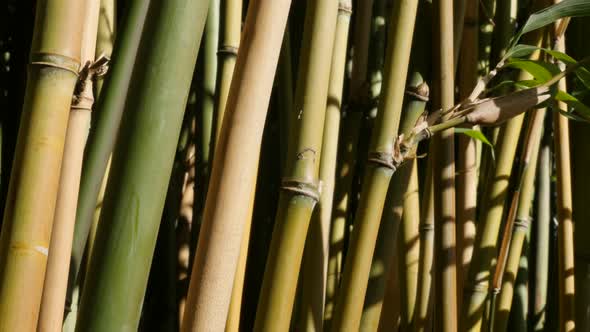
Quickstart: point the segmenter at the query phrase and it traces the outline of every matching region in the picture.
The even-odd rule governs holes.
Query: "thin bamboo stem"
[[[85,3],[73,0],[37,1],[33,39],[25,98],[4,214],[0,239],[0,331],[34,331],[37,325],[52,227],[69,112],[80,63],[81,42]]]
[[[456,180],[457,186],[457,248],[458,257],[457,276],[457,285],[463,285],[472,255],[476,231],[475,226],[477,202],[478,168],[477,162],[478,156],[476,140],[465,135],[460,135],[458,139]],[[477,64],[479,57],[477,45],[479,40],[478,19],[479,4],[474,1],[467,2],[460,56],[462,66],[458,73],[459,95],[460,100],[467,98],[474,87],[477,80]],[[459,307],[462,299],[463,288],[459,286],[457,298]]]
[[[319,179],[321,186],[318,211],[313,215],[304,254],[302,289],[301,301],[302,309],[301,328],[306,331],[323,331],[327,271],[329,252],[329,240],[335,182],[338,142],[340,123],[343,88],[349,29],[352,4],[352,0],[340,0],[333,49],[326,110],[319,174]]]
[[[359,102],[363,93],[363,87],[367,81],[369,44],[370,40],[373,4],[374,0],[366,0],[357,3],[355,7],[355,14],[354,29],[352,37],[352,43],[354,51],[352,55],[352,68],[349,87],[351,103],[348,109],[342,116],[338,150],[337,157],[336,184],[334,196],[333,218],[330,233],[330,245],[325,317],[328,326],[333,317],[333,313],[344,264],[344,243],[346,234],[347,222],[350,218],[350,207],[353,200],[352,185],[355,171],[357,167],[359,134],[364,111],[358,104],[354,106],[353,102]]]
[[[68,280],[64,276],[68,276],[78,194],[84,149],[90,125],[91,112],[94,99],[92,89],[95,72],[86,72],[78,83],[70,112],[64,148],[64,155],[62,163],[59,188],[56,205],[46,270],[44,287],[39,316],[38,331],[61,331]],[[94,61],[100,4],[98,0],[86,1],[81,53],[81,63],[85,64],[85,69],[90,70],[90,64]]]
[[[282,331],[288,329],[292,313],[299,272],[308,231],[314,207],[319,198],[319,175],[323,134],[331,63],[338,12],[338,3],[330,0],[307,1],[304,32],[299,63],[299,70],[294,103],[298,117],[293,123],[293,134],[289,140],[286,169],[282,181],[278,208],[258,305],[254,331]],[[317,316],[313,318],[321,324],[322,318]]]
[[[243,174],[253,174],[258,164],[258,158],[266,115],[272,89],[272,82],[278,62],[280,47],[285,29],[291,0],[254,0],[249,3],[245,24],[240,43],[240,51],[237,58],[223,121],[222,128],[217,144],[198,243],[193,265],[186,308],[181,331],[219,331],[224,329],[226,322],[245,224],[249,219],[251,195],[254,189],[254,176],[244,181]],[[249,153],[244,153],[244,147],[252,149]],[[256,84],[243,84],[243,82],[256,82]]]
[[[332,328],[337,331],[344,329],[354,331],[358,329],[362,313],[362,301],[357,300],[365,297],[366,290],[369,277],[371,259],[373,255],[384,204],[390,181],[394,169],[389,166],[395,135],[397,134],[403,101],[403,86],[406,80],[418,1],[410,0],[394,1],[391,17],[398,17],[397,21],[390,26],[383,79],[382,98],[381,98],[369,149],[370,160],[374,160],[366,166],[359,204],[354,221],[355,228],[352,234],[344,268],[341,287],[338,297]]]
[[[464,296],[461,316],[462,322],[461,331],[478,331],[482,328],[485,305],[490,291],[489,287],[491,272],[496,255],[497,242],[511,173],[519,136],[524,119],[524,113],[511,119],[501,127],[495,148],[495,167],[491,172],[486,184],[482,199],[483,205],[480,217],[481,226],[477,234],[471,263],[469,267],[466,281],[464,285]],[[542,38],[542,33],[533,34],[529,42],[535,45],[539,45]],[[520,73],[519,80],[531,78],[527,73]],[[531,59],[538,59],[538,52],[531,55]]]
[[[136,65],[150,70],[134,70],[125,107],[126,111],[121,123],[121,127],[113,157],[104,203],[100,218],[90,267],[82,294],[76,331],[113,331],[137,329],[154,250],[179,137],[193,72],[209,5],[209,1],[179,0],[151,2],[146,21],[146,28],[139,51],[144,56],[138,57]],[[112,294],[126,294],[113,298]],[[173,58],[174,62],[167,61]]]
[[[126,18],[123,22],[113,49],[113,58],[117,58],[110,69],[105,81],[106,88],[101,94],[97,101],[95,108],[96,118],[92,120],[92,124],[87,141],[83,163],[76,213],[76,221],[74,233],[68,291],[70,294],[76,283],[96,207],[97,200],[111,154],[117,135],[126,100],[127,92],[132,73],[141,36],[150,1],[136,0],[130,2]],[[66,316],[69,310],[70,302],[69,295],[66,304]]]
[[[535,222],[533,226],[535,246],[534,290],[531,325],[534,332],[544,331],[547,306],[547,295],[549,264],[549,247],[551,215],[551,134],[550,128],[546,128],[544,136],[542,140],[538,159],[537,188],[536,192],[537,196],[535,200],[537,205]]]
[[[558,224],[558,253],[559,315],[559,331],[575,331],[575,290],[574,267],[574,228],[572,216],[572,185],[569,134],[569,122],[567,118],[556,111],[554,115],[554,144],[556,163],[557,218]],[[555,49],[565,53],[565,37],[561,36],[555,41]],[[560,90],[566,91],[567,87],[564,78],[557,84]],[[558,102],[557,107],[564,111],[568,108],[564,103]],[[559,21],[555,26],[559,26]]]
[[[115,38],[117,32],[117,22],[116,0],[100,0],[100,6],[98,22],[98,29],[96,39],[96,50],[94,58],[98,58],[103,55],[109,57],[112,55]],[[104,83],[104,77],[101,76],[96,79],[95,86],[95,94],[97,98],[100,94]]]
[[[218,61],[216,96],[216,117],[215,140],[218,139],[220,132],[232,78],[240,42],[243,0],[221,0],[221,21],[219,45],[217,53]]]
[[[537,162],[545,115],[545,109],[539,109],[530,116],[520,167],[516,179],[517,187],[512,199],[512,207],[516,210],[510,212],[506,222],[505,231],[493,281],[493,293],[500,292],[495,307],[490,309],[496,311],[494,325],[494,331],[506,331],[508,324],[509,313],[513,302],[514,289],[520,262],[529,227],[531,209],[534,196],[534,183],[537,167]]]
[[[456,234],[455,177],[454,130],[448,129],[435,136],[433,142],[439,152],[437,161],[434,165],[433,177],[435,192],[435,249],[438,253],[435,262],[434,286],[435,292],[435,305],[434,322],[440,327],[441,331],[457,331],[457,289]],[[434,27],[438,33],[438,38],[434,38],[438,47],[435,51],[435,82],[440,90],[435,102],[441,109],[446,110],[454,106],[454,72],[453,23],[453,2],[449,0],[439,0],[434,2],[436,10],[436,20],[439,25]]]
[[[437,153],[433,143],[429,147],[429,157],[426,171],[424,189],[421,205],[420,236],[420,245],[418,275],[418,285],[416,297],[416,308],[414,312],[412,331],[420,332],[431,331],[432,327],[432,319],[431,315],[433,299],[432,284],[432,272],[434,261],[434,247],[435,243],[434,232],[434,198],[433,169],[432,165],[436,163]]]

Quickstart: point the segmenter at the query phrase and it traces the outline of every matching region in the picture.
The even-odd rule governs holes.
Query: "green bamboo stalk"
[[[0,240],[0,331],[33,331],[36,327],[42,294],[48,250],[58,189],[59,177],[70,106],[80,64],[81,41],[85,3],[78,1],[58,0],[38,1],[37,6],[26,92],[5,209]]]
[[[528,326],[529,322],[528,318],[529,288],[528,280],[529,276],[529,262],[528,258],[529,240],[529,236],[527,236],[523,246],[523,252],[520,258],[517,277],[515,282],[514,297],[512,307],[509,327],[508,331],[523,332],[528,331]]]
[[[282,182],[278,208],[258,305],[254,331],[280,331],[288,329],[292,313],[299,272],[309,225],[314,207],[319,198],[318,185],[323,132],[330,74],[330,65],[335,33],[338,10],[337,2],[329,0],[315,1],[311,0],[307,2],[304,33],[299,64],[299,72],[294,103],[296,112],[298,112],[297,120],[293,122],[293,135],[289,140],[286,169]],[[314,317],[319,321],[321,317]]]
[[[103,64],[95,65],[94,60],[100,5],[100,1],[86,1],[84,25],[81,53],[81,61],[84,65],[78,82],[76,86],[69,116],[64,148],[59,187],[56,204],[48,256],[45,279],[37,329],[41,331],[61,331],[67,287],[67,277],[69,270],[71,249],[83,155],[89,128],[94,97],[92,91],[94,79]]]
[[[421,205],[420,236],[420,247],[418,265],[418,285],[416,297],[416,308],[414,313],[412,331],[423,332],[432,330],[432,319],[431,315],[433,298],[432,285],[432,271],[434,259],[434,200],[433,169],[432,165],[436,162],[437,152],[432,143],[429,147],[429,155],[424,184],[424,188]]]
[[[554,144],[556,163],[556,182],[557,200],[556,204],[558,227],[558,257],[559,311],[559,331],[575,331],[575,291],[574,268],[574,228],[572,216],[572,185],[569,134],[569,122],[566,117],[555,111],[553,115],[554,129]],[[557,51],[565,52],[565,37],[558,36],[554,46]],[[567,87],[564,78],[557,84],[560,90],[566,91]],[[558,102],[557,107],[563,111],[567,111],[567,106],[562,102]],[[560,0],[555,0],[556,4]],[[556,27],[560,24],[556,22]]]
[[[551,217],[551,135],[551,129],[546,127],[541,144],[538,160],[537,186],[536,195],[536,216],[534,226],[533,224],[534,238],[536,243],[534,256],[535,268],[533,272],[534,276],[534,292],[531,321],[532,330],[536,332],[544,331],[547,306],[547,293],[549,265],[549,237]]]
[[[114,152],[110,174],[98,228],[96,242],[82,295],[76,331],[111,330],[135,330],[138,324],[149,271],[171,171],[197,54],[205,23],[208,1],[188,0],[169,0],[152,2],[146,21],[146,30],[140,46],[142,57],[137,59],[137,65],[151,70],[133,71],[130,89],[117,146]],[[125,294],[125,297],[113,298],[110,294]],[[166,61],[173,58],[174,62]]]
[[[494,18],[494,32],[493,32],[491,49],[490,60],[493,67],[502,58],[506,51],[510,40],[516,31],[518,3],[518,0],[505,0],[496,2],[496,8]]]
[[[457,189],[457,220],[457,251],[458,255],[457,278],[458,285],[463,285],[472,255],[476,231],[475,226],[477,203],[478,165],[477,166],[478,153],[476,140],[465,135],[458,136],[456,185]],[[460,101],[466,99],[474,87],[478,78],[477,65],[479,57],[477,45],[479,40],[478,19],[479,3],[470,0],[466,7],[465,19],[460,54],[461,68],[458,72],[459,96]],[[457,298],[459,307],[462,300],[463,287],[458,287],[458,293]]]
[[[373,260],[374,265],[377,257],[382,261],[382,272],[380,277],[373,277],[369,285],[380,283],[372,293],[367,290],[365,302],[370,301],[376,316],[373,330],[379,326],[391,326],[397,318],[390,315],[387,310],[383,311],[382,306],[386,308],[385,301],[396,301],[384,297],[388,292],[385,287],[400,287],[400,300],[401,328],[405,330],[411,324],[415,303],[419,246],[419,204],[417,200],[418,188],[416,166],[415,161],[402,165],[393,175],[389,189],[381,222],[381,227]],[[420,73],[414,71],[410,76],[406,93],[406,101],[402,115],[400,130],[404,135],[408,135],[424,111],[429,94],[428,87]],[[399,264],[399,279],[397,284],[385,283],[391,278],[388,273],[392,264]],[[396,240],[399,226],[401,228],[400,241]],[[364,314],[362,324],[363,330],[366,319]],[[401,256],[395,256],[396,251]]]
[[[531,210],[534,194],[534,182],[536,173],[538,156],[545,115],[545,109],[539,109],[530,116],[523,152],[516,180],[517,187],[512,200],[512,206],[517,207],[515,213],[510,212],[506,223],[504,236],[493,284],[493,293],[500,292],[495,307],[491,309],[496,311],[494,323],[494,331],[506,331],[508,324],[509,313],[513,302],[514,289],[520,262],[529,227]]]
[[[399,19],[390,25],[389,40],[387,47],[382,94],[369,149],[369,163],[366,168],[358,207],[355,218],[355,228],[351,237],[349,249],[344,266],[341,288],[338,296],[332,329],[337,330],[347,329],[353,331],[358,329],[362,312],[362,301],[357,300],[364,298],[369,277],[371,259],[373,255],[384,204],[390,180],[394,171],[392,154],[395,135],[397,134],[403,99],[404,84],[406,79],[418,2],[414,0],[403,0],[394,2],[391,15]]]
[[[456,215],[455,196],[455,176],[454,129],[448,129],[434,137],[433,143],[439,152],[437,161],[434,165],[433,175],[435,194],[435,249],[438,253],[435,262],[434,286],[435,292],[435,305],[434,322],[440,327],[441,331],[457,331],[457,295],[456,232],[455,219]],[[454,68],[453,33],[453,3],[449,0],[439,0],[434,2],[436,10],[435,19],[438,23],[435,27],[435,44],[439,47],[435,48],[435,82],[440,90],[435,99],[435,104],[444,111],[454,106]]]
[[[590,194],[588,183],[588,174],[585,170],[590,164],[590,152],[586,143],[590,137],[590,127],[587,123],[573,121],[571,125],[571,135],[570,139],[571,149],[571,163],[576,166],[572,168],[572,177],[577,180],[572,182],[573,190],[573,219],[580,222],[576,222],[574,237],[575,259],[576,320],[576,327],[578,331],[585,331],[590,329],[590,242],[587,238],[587,234],[590,234],[590,224],[582,221],[590,219],[590,206],[587,199]],[[567,40],[569,53],[576,58],[581,58],[590,55],[590,47],[587,37],[590,26],[590,20],[586,18],[573,18],[568,29]],[[588,104],[588,97],[583,100]]]
[[[243,0],[221,0],[221,21],[218,50],[217,52],[218,60],[217,81],[216,79],[217,86],[215,90],[216,94],[216,117],[215,140],[219,137],[221,126],[226,105],[234,69],[239,46],[241,32]]]
[[[217,75],[217,53],[219,41],[220,11],[220,0],[209,0],[210,4],[203,36],[203,46],[199,51],[193,82],[196,94],[196,103],[195,107],[196,117],[196,168],[194,210],[195,222],[191,228],[191,237],[189,249],[190,257],[193,257],[199,235],[199,231],[205,203],[211,170],[211,162],[214,152],[216,130],[215,117],[216,119],[215,108],[216,101],[215,94]],[[191,265],[189,259],[189,270]]]
[[[250,198],[255,187],[254,176],[243,176],[256,173],[263,129],[272,88],[272,82],[278,62],[280,48],[291,2],[287,0],[252,0],[249,4],[240,46],[240,51],[237,58],[219,139],[217,143],[205,208],[192,270],[186,307],[181,331],[222,331],[225,326],[245,225],[249,221],[251,210]],[[243,84],[243,82],[256,82],[256,84]]]
[[[367,0],[356,3],[354,29],[352,39],[353,50],[352,55],[352,68],[349,87],[350,95],[349,109],[342,115],[338,150],[337,157],[336,184],[334,196],[333,218],[330,233],[330,245],[326,300],[325,319],[328,323],[332,320],[337,291],[339,287],[343,268],[344,246],[347,224],[350,214],[350,205],[353,200],[352,185],[355,171],[357,167],[358,151],[358,144],[364,109],[361,109],[362,99],[367,81],[369,45],[372,25],[373,0]]]
[[[464,286],[464,295],[461,318],[462,320],[461,331],[478,331],[482,328],[484,307],[489,293],[490,272],[496,255],[497,242],[511,173],[519,135],[523,124],[524,113],[511,119],[501,127],[495,147],[495,168],[490,171],[490,176],[485,185],[485,190],[482,196],[483,206],[479,217],[481,224],[480,229],[477,233],[472,259]],[[533,33],[527,43],[535,45],[539,45],[542,35],[541,33]],[[527,73],[519,73],[519,80],[531,78]],[[538,58],[539,54],[535,53],[530,57],[534,59]]]
[[[107,88],[103,90],[95,106],[96,117],[93,121],[88,138],[83,162],[79,196],[77,205],[72,252],[72,259],[69,278],[68,292],[71,293],[77,280],[88,237],[96,207],[97,199],[111,153],[114,145],[126,99],[129,83],[136,58],[139,42],[150,1],[135,0],[129,3],[129,8],[126,18],[123,22],[114,46],[113,53],[114,60],[104,84]],[[71,301],[68,296],[66,304],[66,315],[67,315]]]
[[[352,5],[352,0],[340,0],[334,42],[328,92],[319,174],[319,179],[321,187],[318,209],[313,215],[304,253],[301,304],[301,329],[307,331],[323,331],[327,268],[329,253],[329,236],[332,212],[340,121],[346,57],[347,53],[348,35]]]

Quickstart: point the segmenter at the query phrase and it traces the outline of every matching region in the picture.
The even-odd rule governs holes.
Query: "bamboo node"
[[[32,53],[30,65],[50,67],[62,69],[74,73],[77,77],[80,64],[79,60],[62,55],[58,54],[44,53]]]
[[[531,218],[529,217],[520,217],[515,219],[514,224],[513,224],[515,228],[521,228],[525,230],[528,229],[531,221]]]
[[[424,82],[415,87],[408,87],[405,92],[405,94],[413,97],[421,101],[428,102],[429,100],[429,85]]]
[[[110,60],[109,56],[101,55],[96,61],[87,61],[79,72],[79,77],[75,87],[73,97],[71,109],[78,109],[91,110],[94,100],[89,84],[97,77],[105,75],[108,70],[108,65]]]
[[[434,230],[434,225],[431,223],[422,223],[422,225],[420,225],[419,232],[422,233],[430,232]]]
[[[349,1],[339,1],[338,6],[338,11],[344,13],[348,13],[346,14],[351,15],[353,11],[352,9],[351,2]]]
[[[397,168],[397,165],[395,161],[392,153],[378,152],[370,152],[369,155],[368,161],[388,168],[395,172]]]
[[[217,55],[227,55],[234,56],[234,57],[238,55],[238,47],[237,47],[230,45],[223,45],[221,46],[220,46],[217,52]]]
[[[319,192],[318,185],[314,183],[311,183],[298,180],[290,179],[283,179],[281,185],[280,189],[286,191],[305,196],[312,199],[317,203],[319,200],[320,193]]]

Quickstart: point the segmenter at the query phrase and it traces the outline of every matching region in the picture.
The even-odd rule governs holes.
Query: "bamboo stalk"
[[[352,0],[340,0],[333,48],[326,109],[319,174],[319,179],[321,187],[318,209],[312,217],[312,223],[308,233],[308,238],[304,252],[303,273],[301,302],[302,308],[301,328],[306,331],[323,331],[327,269],[329,253],[329,238],[333,201],[339,132],[346,57],[347,53],[348,35],[352,5]]]
[[[344,246],[347,224],[350,213],[350,205],[353,200],[352,185],[358,157],[358,144],[361,124],[363,116],[363,110],[358,103],[362,97],[367,80],[369,46],[371,31],[373,0],[366,0],[357,3],[355,9],[352,42],[354,52],[352,52],[352,68],[349,88],[351,101],[348,109],[342,116],[338,150],[337,156],[336,185],[334,195],[333,219],[330,234],[330,245],[328,274],[326,290],[326,299],[325,320],[329,323],[332,319],[338,290],[343,269]]]
[[[140,46],[142,57],[138,58],[137,66],[151,70],[133,72],[129,94],[117,146],[113,154],[112,164],[89,271],[82,294],[76,331],[137,329],[149,271],[165,201],[165,194],[167,189],[197,54],[205,23],[208,1],[183,0],[168,0],[151,3],[146,22],[146,30]],[[111,294],[125,294],[125,296],[113,298]],[[176,22],[172,26],[168,22]],[[173,58],[174,62],[166,61]]]
[[[485,303],[488,299],[491,270],[496,254],[497,242],[511,173],[519,135],[523,124],[524,113],[511,119],[500,128],[498,140],[494,148],[496,157],[495,164],[495,169],[491,172],[482,197],[483,206],[479,217],[481,224],[480,229],[477,233],[472,259],[464,286],[464,296],[461,316],[462,322],[461,331],[479,331],[482,326]],[[542,33],[534,33],[529,38],[528,44],[539,45],[542,38]],[[531,78],[527,73],[519,73],[519,80]],[[531,55],[531,59],[538,59],[539,53],[537,52]]]
[[[98,58],[103,55],[109,57],[111,57],[116,34],[117,23],[116,16],[116,0],[100,0],[100,5],[98,23],[98,28],[96,40],[96,47],[95,58]],[[97,98],[100,94],[104,83],[104,77],[102,76],[96,79],[95,86],[95,94]]]
[[[329,0],[315,1],[311,0],[307,2],[304,32],[299,63],[299,71],[294,103],[298,117],[293,123],[293,134],[289,140],[286,169],[282,181],[278,208],[258,305],[254,331],[280,331],[288,329],[292,313],[299,272],[309,225],[314,207],[319,198],[318,185],[323,132],[331,62],[338,11],[337,2]],[[321,321],[321,317],[315,317],[316,321]]]
[[[378,316],[376,326],[392,326],[398,318],[391,316],[385,303],[395,301],[383,297],[388,293],[385,288],[400,288],[400,312],[401,316],[400,325],[402,329],[407,330],[412,321],[416,298],[419,246],[419,224],[420,216],[419,212],[417,166],[415,160],[399,167],[392,178],[381,222],[382,239],[383,245],[381,256],[385,262],[381,279],[383,289],[379,297],[373,295],[373,300]],[[429,89],[419,72],[413,72],[410,77],[406,94],[407,99],[402,116],[400,131],[405,135],[409,135],[423,113],[429,96]],[[389,280],[393,281],[392,277],[387,274],[392,264],[399,264],[399,278],[397,284],[385,283]],[[400,241],[396,241],[398,224],[401,229]],[[399,254],[397,258],[395,254],[396,249]],[[394,228],[388,231],[386,228]],[[417,43],[421,40],[417,38]]]
[[[63,277],[68,275],[69,270],[73,233],[83,154],[90,123],[91,112],[94,99],[92,91],[94,77],[98,68],[91,68],[91,64],[94,60],[100,5],[100,0],[86,1],[81,53],[81,63],[85,64],[76,89],[69,116],[68,125],[64,147],[64,155],[62,163],[59,188],[56,205],[46,270],[45,279],[39,317],[38,331],[60,331],[62,326],[66,293],[68,281]]]
[[[574,227],[572,217],[572,185],[569,134],[569,126],[568,119],[556,111],[554,115],[554,144],[556,163],[557,218],[558,222],[558,253],[559,315],[559,331],[575,331],[575,291],[574,268]],[[555,49],[565,53],[565,41],[563,36],[558,36],[555,42]],[[567,87],[564,78],[557,84],[560,90],[566,91]],[[567,110],[567,106],[562,102],[558,102],[557,107],[562,110]],[[559,25],[559,20],[556,24],[556,30]]]
[[[493,294],[500,293],[495,308],[490,309],[496,311],[494,323],[494,331],[506,331],[508,324],[509,313],[513,302],[514,289],[520,262],[530,223],[530,215],[534,194],[534,182],[536,173],[538,156],[545,115],[545,109],[539,109],[530,116],[523,152],[516,180],[517,187],[513,195],[511,208],[516,210],[509,212],[493,282]]]
[[[432,319],[431,315],[433,299],[432,284],[432,270],[434,262],[434,200],[433,169],[432,165],[436,163],[437,153],[433,143],[429,147],[429,156],[428,163],[426,168],[427,172],[425,176],[424,190],[421,205],[420,236],[420,243],[418,275],[418,285],[416,297],[416,308],[414,313],[412,331],[423,332],[432,330]]]
[[[263,128],[272,88],[272,80],[278,63],[279,51],[286,24],[290,0],[255,0],[250,2],[240,45],[240,51],[237,58],[219,139],[216,146],[216,150],[199,239],[193,265],[185,314],[182,325],[182,331],[224,330],[226,322],[243,232],[250,210],[250,200],[245,198],[250,197],[254,187],[254,177],[245,181],[242,174],[253,174],[257,166]],[[244,153],[244,147],[252,149],[254,153]],[[256,84],[243,84],[243,82],[256,82]]]
[[[216,117],[215,140],[219,137],[228,96],[235,66],[240,41],[242,18],[242,5],[243,0],[221,0],[221,21],[219,43],[217,54],[218,60],[217,81],[216,79],[217,86],[215,90],[216,94]]]
[[[590,329],[590,243],[587,239],[587,234],[590,234],[590,224],[582,221],[590,220],[590,207],[588,199],[590,193],[588,184],[588,174],[586,170],[590,164],[590,155],[587,142],[590,137],[590,128],[587,123],[574,121],[571,124],[571,135],[570,139],[571,149],[571,155],[572,171],[573,179],[572,183],[573,189],[573,220],[578,221],[575,225],[574,241],[575,257],[576,322],[576,330],[585,331]],[[587,36],[590,26],[589,18],[572,18],[567,34],[568,52],[577,59],[590,55],[590,47]],[[583,101],[587,104],[589,99],[585,97]]]
[[[477,204],[478,168],[477,161],[478,157],[477,144],[475,140],[465,135],[458,136],[456,183],[457,187],[457,220],[457,251],[458,255],[457,278],[458,285],[463,285],[472,255],[476,231],[475,225]],[[465,19],[460,54],[461,68],[458,72],[459,94],[460,101],[467,98],[474,87],[477,80],[477,64],[479,57],[477,45],[479,40],[478,21],[479,3],[470,0],[466,7]],[[463,288],[459,286],[457,298],[459,307],[462,299]]]
[[[83,163],[76,213],[76,221],[74,232],[68,290],[70,294],[76,283],[96,207],[97,199],[119,128],[128,88],[135,61],[141,35],[150,1],[135,0],[129,3],[129,8],[126,18],[123,22],[113,49],[114,62],[105,81],[106,88],[98,99],[95,108],[96,117],[93,121],[87,141]],[[69,311],[70,302],[69,295],[66,301],[66,316]]]
[[[535,243],[535,252],[534,287],[531,325],[533,330],[536,332],[544,331],[547,306],[547,295],[549,264],[549,239],[551,216],[551,149],[550,144],[551,136],[551,132],[550,128],[546,128],[542,141],[538,159],[537,188],[536,192],[537,196],[535,200],[537,205],[535,222],[533,226]]]
[[[341,288],[338,296],[334,319],[332,323],[332,329],[339,330],[345,328],[353,331],[358,329],[362,312],[363,303],[357,299],[364,298],[370,271],[370,263],[372,258],[389,182],[394,171],[391,166],[394,138],[397,134],[403,99],[403,88],[406,78],[418,1],[412,0],[403,0],[394,3],[391,15],[399,19],[390,26],[389,41],[387,46],[383,85],[383,95],[381,99],[369,150],[369,163],[366,168],[358,207],[355,218],[355,228],[350,241],[349,249],[344,266]]]
[[[435,192],[435,249],[438,253],[435,262],[434,286],[435,292],[435,309],[434,322],[440,327],[441,331],[457,331],[457,317],[456,234],[455,219],[456,215],[455,196],[455,165],[454,142],[454,129],[448,129],[434,137],[433,143],[439,151],[437,162],[434,166],[433,176]],[[434,2],[437,13],[434,20],[439,23],[435,28],[438,33],[438,38],[434,37],[435,43],[438,47],[435,51],[435,82],[440,90],[438,97],[435,101],[436,105],[444,110],[450,109],[454,104],[454,71],[453,34],[453,2],[449,0],[439,0]]]
[[[2,226],[0,241],[0,331],[33,331],[36,327],[41,299],[56,200],[70,105],[80,63],[81,41],[85,4],[79,1],[57,0],[37,2],[36,15],[25,99]]]

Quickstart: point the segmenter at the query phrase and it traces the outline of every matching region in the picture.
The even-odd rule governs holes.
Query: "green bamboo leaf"
[[[530,45],[524,44],[517,44],[508,50],[504,56],[504,59],[515,58],[521,58],[526,57],[533,53],[535,51],[539,49],[537,46]]]
[[[559,68],[555,65],[547,62],[533,60],[515,59],[511,59],[505,66],[525,71],[532,75],[535,79],[541,83],[547,82],[554,76],[560,72]]]
[[[454,128],[455,133],[458,134],[463,134],[480,141],[486,145],[490,147],[491,154],[492,160],[495,160],[495,153],[494,146],[480,130],[471,129],[467,128]]]
[[[578,99],[572,95],[564,91],[560,90],[555,94],[555,100],[561,101],[563,102],[584,118],[586,119],[586,121],[590,120],[590,107],[589,107],[583,103]],[[566,112],[569,113],[571,112]]]
[[[573,17],[590,16],[590,1],[586,0],[565,0],[546,8],[531,15],[523,26],[521,30],[517,35],[517,39],[521,36],[526,33],[543,27],[565,17]]]

